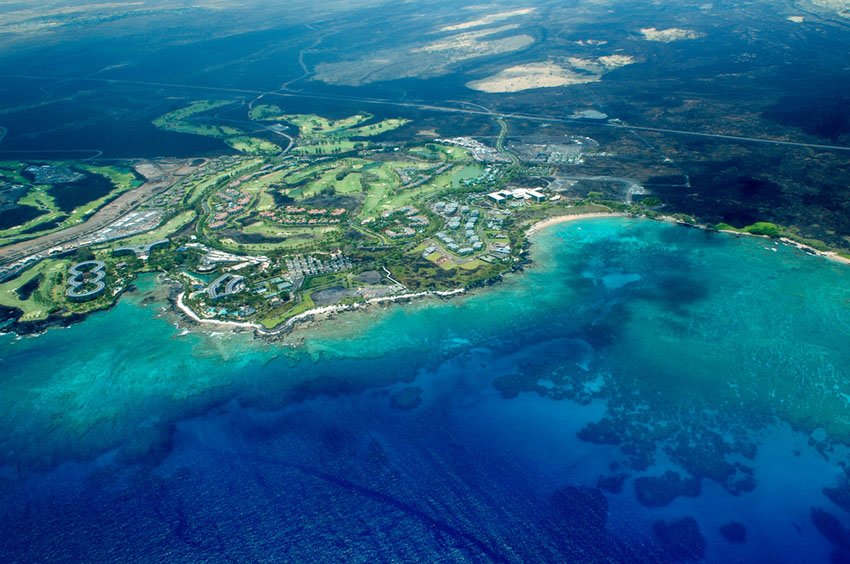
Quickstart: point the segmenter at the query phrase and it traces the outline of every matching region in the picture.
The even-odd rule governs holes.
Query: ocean
[[[296,331],[291,345],[258,341],[245,334],[195,330],[170,313],[157,280],[145,277],[117,306],[66,329],[52,329],[37,337],[0,336],[0,560],[4,562],[447,561],[492,562],[829,562],[850,558],[850,490],[845,469],[850,458],[850,290],[846,267],[764,239],[730,236],[649,220],[606,218],[560,224],[533,235],[532,266],[492,287],[450,300],[426,300],[349,313]]]

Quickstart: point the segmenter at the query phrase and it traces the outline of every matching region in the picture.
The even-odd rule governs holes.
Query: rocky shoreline
[[[279,342],[300,327],[336,318],[340,314],[352,311],[366,311],[374,306],[392,303],[408,303],[414,300],[426,298],[450,299],[461,294],[467,294],[477,288],[457,288],[452,290],[415,292],[370,299],[362,303],[343,305],[332,305],[313,308],[288,319],[281,325],[272,329],[268,329],[255,322],[241,322],[202,318],[185,304],[183,288],[175,281],[163,275],[163,280],[172,285],[167,299],[173,305],[172,312],[189,325],[237,332],[250,332],[257,338],[270,342]],[[36,336],[51,328],[65,328],[85,320],[90,314],[73,313],[68,315],[52,315],[45,320],[17,322],[20,313],[18,309],[0,306],[0,333],[11,333],[21,336]],[[596,218],[630,217],[624,213],[593,212],[581,214],[562,214],[538,221],[527,227],[526,237],[530,239],[535,234],[549,227],[563,223]],[[802,243],[784,237],[776,240],[785,245],[794,247],[807,254],[850,265],[850,259],[833,252],[820,251]],[[698,229],[735,235],[771,239],[770,237],[735,231],[719,231],[707,225],[689,223],[673,216],[658,216],[655,220],[669,222]],[[531,262],[526,248],[512,271],[520,271]],[[115,306],[121,296],[117,296],[113,303],[105,311]],[[132,285],[121,293],[137,289]],[[496,281],[488,281],[485,285],[491,285]]]

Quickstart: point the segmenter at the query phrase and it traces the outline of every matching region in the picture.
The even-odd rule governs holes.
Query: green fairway
[[[24,312],[19,321],[39,321],[47,318],[55,304],[55,294],[62,292],[61,283],[64,273],[68,269],[69,262],[64,260],[44,260],[28,270],[13,280],[0,284],[0,305],[17,308]],[[40,277],[40,282],[37,289],[25,300],[19,298],[17,291],[36,277]]]
[[[298,127],[301,138],[307,138],[315,136],[325,136],[339,133],[357,126],[370,120],[373,116],[366,114],[357,114],[343,119],[335,120],[311,114],[295,114],[291,115],[280,116],[279,120],[288,122]]]
[[[272,155],[280,153],[282,149],[277,145],[269,141],[248,135],[242,130],[226,125],[213,125],[192,120],[200,114],[232,104],[232,101],[222,100],[207,100],[194,102],[188,106],[168,113],[154,120],[153,124],[162,129],[175,132],[199,135],[223,140],[227,145],[240,152],[251,155]]]
[[[359,173],[349,173],[344,177],[342,181],[337,181],[335,184],[336,193],[344,195],[347,194],[358,194],[362,192],[362,175]]]
[[[355,137],[366,137],[377,136],[399,128],[411,122],[410,120],[393,118],[384,120],[375,124],[366,125],[344,131],[346,136]]]
[[[244,136],[227,137],[224,142],[241,153],[255,155],[275,155],[282,151],[281,147],[271,142],[259,138]]]
[[[67,215],[61,212],[49,191],[52,186],[41,184],[31,184],[26,178],[19,176],[25,184],[30,184],[27,193],[17,200],[17,204],[33,207],[45,213],[20,225],[4,230],[0,230],[0,245],[4,245],[27,240],[58,231],[79,223],[124,192],[137,188],[142,184],[142,180],[129,168],[118,166],[99,166],[75,164],[72,169],[102,176],[108,179],[113,184],[113,188],[108,194],[79,206]],[[62,217],[61,222],[54,226],[38,230],[39,225],[55,221]],[[6,177],[13,172],[0,169],[0,174]],[[58,162],[56,166],[65,166],[65,162]]]

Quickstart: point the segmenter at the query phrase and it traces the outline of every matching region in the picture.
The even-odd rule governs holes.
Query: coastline
[[[390,296],[371,298],[361,303],[342,305],[331,305],[313,308],[298,314],[288,319],[280,326],[268,329],[257,323],[228,321],[200,318],[183,300],[185,292],[180,292],[175,301],[176,308],[194,322],[199,324],[216,326],[226,329],[240,329],[253,331],[257,336],[270,338],[282,336],[289,333],[302,323],[327,319],[344,312],[363,310],[379,304],[401,302],[430,297],[449,298],[469,292],[467,288],[458,288],[451,290],[414,292]],[[628,217],[628,214],[617,212],[593,212],[557,215],[534,223],[524,232],[527,238],[542,230],[558,224],[588,219],[618,217]]]
[[[379,304],[401,302],[430,297],[449,299],[457,295],[470,292],[471,288],[457,288],[452,290],[412,292],[390,296],[372,298],[360,303],[341,305],[332,305],[313,308],[293,316],[277,327],[269,329],[256,322],[244,322],[202,318],[184,302],[185,292],[181,290],[177,295],[171,294],[175,312],[199,326],[217,327],[224,330],[239,331],[251,331],[258,338],[274,339],[290,333],[300,324],[329,319],[342,312],[364,310]],[[850,266],[850,258],[844,257],[833,251],[822,251],[786,237],[774,238],[763,235],[727,230],[717,230],[708,225],[685,222],[676,217],[661,215],[651,219],[730,235],[756,237],[780,242],[785,245],[794,247],[807,254],[824,258],[837,263]],[[5,323],[0,333],[12,333],[23,336],[39,334],[52,327],[60,326],[64,327],[83,321],[89,314],[75,314],[67,317],[53,318],[38,322],[26,322],[22,323],[15,321]],[[524,232],[527,239],[550,227],[565,223],[598,218],[626,218],[635,216],[621,212],[590,212],[556,215],[530,224]]]
[[[183,300],[185,293],[181,291],[177,296],[175,303],[178,310],[195,322],[199,324],[209,324],[232,328],[257,330],[262,329],[261,325],[249,322],[232,322],[201,318],[189,307],[185,304]]]
[[[787,237],[773,238],[769,236],[730,230],[717,230],[705,224],[692,224],[675,217],[663,215],[653,219],[699,229],[732,235],[753,237],[776,241],[788,246],[794,247],[807,254],[820,257],[831,261],[850,266],[850,258],[842,256],[835,251],[823,251]],[[558,224],[587,219],[611,217],[632,217],[628,214],[617,212],[606,213],[602,211],[582,214],[568,214],[556,216],[537,222],[530,226],[526,233],[528,238],[541,230]]]
[[[384,303],[392,303],[430,297],[449,298],[467,292],[463,287],[452,290],[440,291],[427,291],[372,298],[362,303],[343,305],[332,305],[313,308],[296,315],[288,319],[280,326],[272,329],[267,329],[259,324],[251,322],[234,322],[200,318],[183,300],[185,292],[180,292],[175,301],[177,309],[196,324],[213,325],[229,329],[245,329],[253,331],[257,335],[265,337],[274,337],[288,334],[299,324],[307,322],[330,318],[337,314],[349,311],[361,310]]]
[[[539,221],[531,225],[526,231],[526,236],[529,237],[546,228],[559,224],[582,220],[598,218],[623,217],[628,217],[628,214],[619,212],[592,212],[590,213],[567,214],[554,216],[544,220]]]
[[[750,233],[730,230],[718,230],[718,232],[731,235],[752,237],[765,239],[769,240],[778,241],[787,246],[794,247],[807,254],[820,257],[841,264],[850,266],[850,258],[842,256],[835,251],[822,251],[813,247],[786,237],[774,238],[764,235]]]
[[[274,336],[288,333],[300,323],[308,321],[315,321],[317,317],[325,319],[331,317],[336,314],[348,311],[363,310],[382,303],[393,303],[428,297],[437,297],[446,298],[467,292],[462,288],[446,291],[428,291],[373,298],[361,303],[346,305],[332,305],[314,308],[301,313],[290,318],[279,327],[270,330],[262,328],[257,332],[263,335]]]
[[[821,251],[803,243],[784,237],[783,237],[778,240],[787,245],[795,247],[804,252],[818,256],[834,262],[846,265],[850,265],[850,258],[839,255],[836,251]]]

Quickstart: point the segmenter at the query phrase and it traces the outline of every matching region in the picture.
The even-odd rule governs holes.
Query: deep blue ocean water
[[[850,289],[847,268],[762,239],[738,238],[650,221],[603,219],[558,225],[534,236],[534,266],[493,288],[449,301],[426,301],[347,315],[298,332],[296,346],[274,345],[227,333],[187,333],[168,311],[152,278],[112,309],[72,327],[31,338],[0,338],[0,561],[159,562],[291,561],[812,562],[845,561],[850,550],[850,493],[845,468],[850,456]]]

